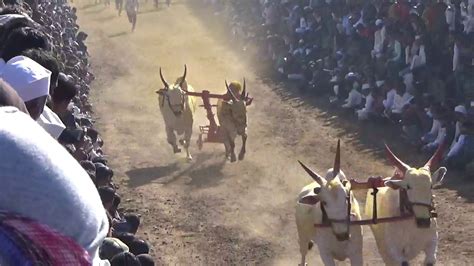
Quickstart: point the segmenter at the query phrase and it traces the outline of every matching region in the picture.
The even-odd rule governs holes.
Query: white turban
[[[66,127],[65,126],[60,119],[49,107],[45,106],[43,112],[37,120],[37,123],[54,138],[58,139],[61,134]]]
[[[459,105],[455,107],[455,112],[461,113],[463,114],[467,114],[467,110],[463,105]]]
[[[25,102],[44,96],[48,96],[49,91],[51,72],[30,58],[23,56],[16,56],[4,64],[0,70],[1,76],[4,80],[7,83],[14,89],[23,100]]]

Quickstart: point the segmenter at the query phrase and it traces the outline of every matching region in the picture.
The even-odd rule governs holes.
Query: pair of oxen
[[[193,160],[189,150],[190,141],[193,131],[194,114],[196,107],[196,98],[187,94],[195,90],[186,82],[187,68],[185,64],[183,76],[178,78],[175,83],[170,85],[164,77],[160,67],[160,77],[164,88],[155,92],[159,94],[159,104],[166,128],[167,140],[172,147],[174,153],[182,152],[178,145],[176,134],[184,136],[178,141],[186,149],[186,157],[188,161]],[[235,162],[237,158],[235,151],[235,139],[239,134],[242,138],[242,145],[238,157],[239,161],[245,158],[247,135],[247,105],[249,105],[249,100],[244,79],[243,86],[238,82],[225,83],[227,89],[227,93],[223,99],[219,99],[217,106],[217,115],[220,126],[220,132],[225,148],[225,155],[231,162]]]
[[[375,238],[379,253],[386,265],[406,265],[423,251],[425,255],[424,265],[435,265],[438,239],[436,216],[432,213],[434,209],[432,187],[441,182],[447,171],[443,166],[432,173],[443,154],[443,144],[422,168],[414,168],[405,163],[395,156],[388,146],[385,146],[388,158],[396,169],[394,176],[383,179],[378,179],[383,186],[378,188],[377,199],[375,209],[379,218],[396,218],[387,222],[382,222],[370,225]],[[340,261],[349,259],[352,265],[363,265],[363,247],[362,226],[356,221],[363,222],[358,203],[351,189],[351,184],[340,167],[340,143],[338,142],[334,167],[327,170],[325,178],[300,162],[303,168],[314,181],[303,188],[298,197],[296,208],[296,221],[298,232],[301,257],[301,265],[305,265],[307,253],[315,243],[318,247],[320,255],[324,265],[335,265],[336,260]],[[365,208],[366,215],[370,220],[374,208],[373,193],[368,189]]]

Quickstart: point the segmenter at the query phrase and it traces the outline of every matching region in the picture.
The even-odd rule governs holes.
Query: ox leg
[[[233,139],[229,139],[230,153],[230,160],[231,162],[235,162],[237,160],[235,152],[235,143]]]
[[[173,150],[174,153],[178,153],[181,152],[181,148],[180,150],[176,142],[176,136],[173,129],[169,127],[166,127],[167,139],[168,143],[172,146]]]
[[[404,257],[403,254],[397,247],[389,246],[388,248],[388,252],[389,256],[388,257],[389,261],[385,261],[386,265],[397,265],[408,266],[409,264]]]
[[[438,245],[438,238],[437,233],[436,235],[433,239],[427,246],[424,251],[425,253],[425,259],[424,264],[427,266],[431,266],[435,265],[437,259],[436,258],[437,249]]]
[[[332,256],[331,252],[327,251],[328,252],[320,250],[320,256],[322,261],[325,266],[336,266],[336,264],[333,257]]]
[[[350,257],[351,266],[363,266],[363,263],[362,250],[359,250],[361,251],[356,254],[353,254],[352,257]]]
[[[188,161],[192,161],[192,157],[189,151],[189,147],[191,139],[192,133],[192,128],[190,129],[185,131],[183,143],[183,145],[186,151],[187,157],[186,157]]]
[[[241,160],[243,160],[245,156],[246,151],[246,147],[247,135],[245,132],[242,136],[242,145],[241,149],[239,153],[238,159]]]
[[[236,160],[235,147],[235,143],[233,139],[230,135],[229,132],[226,132],[224,136],[224,143],[226,147],[226,156],[231,162],[235,162],[237,159]]]

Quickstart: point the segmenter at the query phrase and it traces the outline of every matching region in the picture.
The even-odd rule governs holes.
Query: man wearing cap
[[[51,72],[43,67],[41,65],[29,58],[24,56],[17,56],[7,61],[0,71],[0,77],[15,90],[24,102],[31,117],[35,120],[39,118],[44,109],[49,92]]]

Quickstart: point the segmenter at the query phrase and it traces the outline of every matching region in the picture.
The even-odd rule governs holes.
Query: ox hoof
[[[426,263],[426,266],[434,266],[436,264],[432,263]]]
[[[180,153],[181,151],[181,149],[176,147],[176,148],[173,149],[174,153],[177,154],[175,153]]]
[[[409,263],[405,261],[404,262],[403,261],[401,265],[404,266],[409,266]]]
[[[193,160],[192,156],[190,156],[186,158],[187,162],[192,162]]]
[[[239,153],[238,159],[241,161],[245,158],[245,153],[246,152],[242,153],[243,152]]]
[[[236,162],[237,160],[236,155],[235,154],[231,154],[230,158],[230,162]]]

